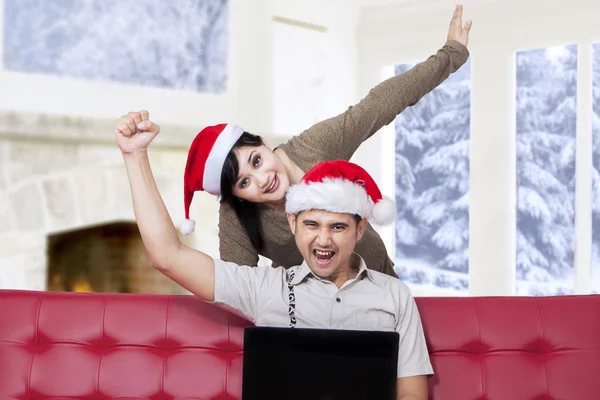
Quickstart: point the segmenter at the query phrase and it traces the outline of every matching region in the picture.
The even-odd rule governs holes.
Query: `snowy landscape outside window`
[[[110,81],[130,84],[217,93],[227,90],[228,20],[228,0],[188,0],[184,1],[146,0],[142,3],[137,0],[88,0],[66,1],[28,0],[4,0],[4,68],[24,72],[50,74],[90,80]]]
[[[516,168],[517,178],[516,241],[516,295],[553,295],[574,293],[574,272],[575,164],[577,57],[577,44],[516,52]]]
[[[396,270],[401,279],[414,289],[429,291],[443,290],[452,293],[468,293],[469,203],[469,163],[471,71],[471,65],[470,60],[433,91],[425,96],[414,106],[407,109],[395,119],[396,184],[395,195],[397,207],[396,232]],[[395,75],[401,74],[416,64],[403,64],[395,66]]]
[[[593,102],[592,124],[593,136],[593,160],[592,203],[592,254],[591,277],[591,283],[590,288],[592,293],[600,293],[600,43],[593,44],[593,64],[592,68]]]

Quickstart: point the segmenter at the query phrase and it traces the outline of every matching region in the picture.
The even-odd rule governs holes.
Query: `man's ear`
[[[292,233],[295,234],[296,224],[297,218],[295,214],[288,213],[287,216],[289,225]]]
[[[360,220],[357,226],[357,241],[359,241],[362,237],[366,228],[367,224],[367,219],[364,218]]]

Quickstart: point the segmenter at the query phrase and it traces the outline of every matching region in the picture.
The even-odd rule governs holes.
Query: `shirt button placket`
[[[344,307],[342,298],[338,292],[335,296],[334,298],[333,307],[333,321],[332,327],[335,328],[342,328],[343,316],[343,309]]]

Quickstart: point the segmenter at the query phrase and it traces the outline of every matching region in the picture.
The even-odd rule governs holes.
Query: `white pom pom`
[[[371,220],[378,225],[388,225],[394,222],[396,214],[396,207],[394,202],[388,197],[384,196],[381,200],[374,205],[371,212]]]
[[[195,228],[195,221],[190,219],[185,219],[181,222],[180,227],[180,231],[183,235],[187,235],[193,232]]]

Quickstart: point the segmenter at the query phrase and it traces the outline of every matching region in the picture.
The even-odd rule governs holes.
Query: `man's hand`
[[[149,115],[148,111],[143,110],[138,112],[130,112],[126,115],[121,116],[115,123],[115,137],[118,145],[123,154],[132,154],[141,151],[145,151],[148,146],[160,131],[160,127],[149,120]]]
[[[462,23],[462,17],[463,5],[457,5],[454,12],[452,19],[450,23],[447,39],[457,41],[461,43],[465,46],[468,46],[468,38],[470,30],[473,22],[469,19],[463,27]]]

